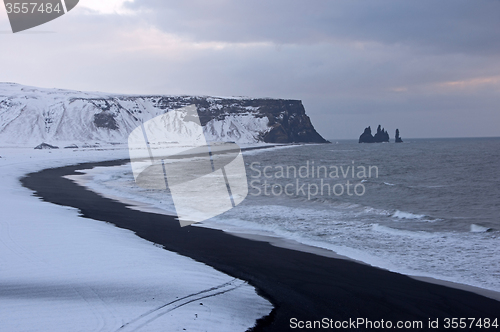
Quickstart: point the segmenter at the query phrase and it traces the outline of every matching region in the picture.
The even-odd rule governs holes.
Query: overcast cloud
[[[80,4],[71,12],[59,19],[24,33],[12,35],[4,7],[0,11],[0,23],[2,52],[0,56],[0,80],[38,86],[138,94],[201,94],[205,95],[267,97],[301,99],[316,128],[326,138],[357,138],[365,126],[382,124],[393,135],[397,126],[404,137],[500,136],[500,102],[500,1],[385,1],[325,1],[269,0],[237,1],[215,0],[210,1],[120,0],[80,0]]]

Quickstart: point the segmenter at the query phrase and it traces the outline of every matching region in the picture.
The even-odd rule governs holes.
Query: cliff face
[[[277,143],[323,143],[327,141],[317,133],[305,111],[301,101],[297,100],[231,98],[182,96],[133,96],[83,92],[54,89],[42,89],[7,83],[0,83],[0,144],[26,145],[43,142],[86,143],[126,143],[129,133],[143,122],[174,109],[193,104],[197,106],[206,137],[210,141],[232,141],[240,143],[254,143],[258,142]]]
[[[248,116],[251,123],[255,118],[255,123],[260,123],[267,122],[266,128],[262,128],[258,134],[257,140],[269,143],[325,143],[327,142],[314,128],[300,100],[262,99],[240,99],[205,97],[163,97],[161,102],[162,106],[167,108],[171,105],[182,106],[193,104],[197,106],[202,125],[210,132],[214,126],[212,122],[218,122],[223,123],[231,118],[237,117]],[[182,101],[178,98],[184,98]]]

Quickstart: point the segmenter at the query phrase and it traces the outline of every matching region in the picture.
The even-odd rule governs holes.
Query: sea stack
[[[372,137],[371,130],[371,126],[367,127],[361,135],[359,139],[359,143],[374,143],[389,142],[389,135],[387,131],[379,125],[376,134]]]
[[[374,141],[373,137],[371,133],[371,128],[370,126],[366,128],[365,128],[364,132],[360,135],[359,139],[359,143],[373,143]]]
[[[399,129],[396,129],[395,139],[395,143],[403,143],[403,141],[400,136]]]

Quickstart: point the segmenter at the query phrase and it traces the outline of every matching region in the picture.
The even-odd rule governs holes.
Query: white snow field
[[[254,288],[243,281],[228,276],[193,260],[162,249],[130,232],[99,221],[79,217],[77,210],[44,202],[33,196],[31,191],[21,186],[18,180],[22,175],[42,169],[84,162],[128,158],[128,151],[124,148],[98,150],[34,150],[30,148],[0,149],[0,207],[0,331],[14,332],[19,331],[188,331],[244,331],[254,326],[256,320],[268,314],[273,308],[268,301],[257,295]]]

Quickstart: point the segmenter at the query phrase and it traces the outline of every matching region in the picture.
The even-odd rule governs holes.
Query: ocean
[[[355,141],[338,141],[332,140],[332,144],[298,145],[243,152],[250,192],[244,202],[227,212],[204,222],[200,225],[236,232],[277,237],[330,250],[341,255],[392,271],[415,276],[425,276],[500,291],[500,138],[477,138],[473,139],[408,139],[403,143],[359,144]],[[176,212],[168,191],[137,188],[129,165],[115,167],[99,168],[89,172],[93,179],[88,185],[93,190],[160,209],[171,214]]]

